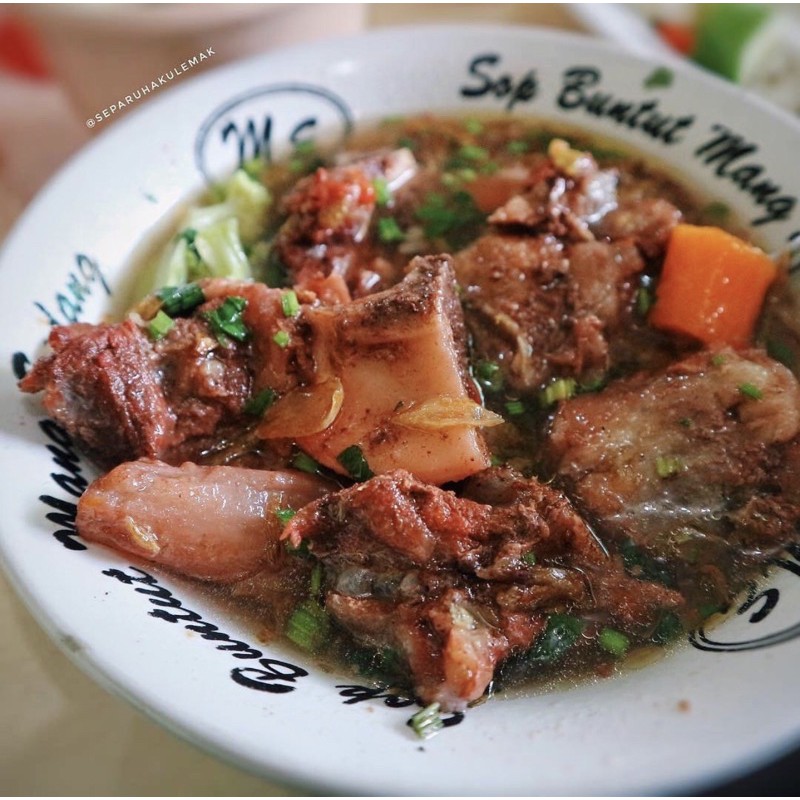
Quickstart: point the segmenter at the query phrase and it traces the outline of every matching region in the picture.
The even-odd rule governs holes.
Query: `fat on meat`
[[[762,549],[767,553],[796,532],[800,511],[795,483],[800,422],[800,386],[790,371],[759,350],[700,351],[654,373],[642,373],[617,381],[599,393],[582,395],[561,403],[554,418],[546,447],[556,475],[577,502],[603,530],[618,537],[628,537],[645,546],[663,549],[676,535],[709,534],[735,546],[735,550]]]
[[[348,446],[359,445],[371,470],[377,474],[399,468],[409,470],[422,480],[437,483],[460,480],[488,466],[490,458],[479,429],[460,423],[436,430],[410,428],[394,422],[397,412],[441,397],[475,401],[479,398],[467,372],[465,329],[450,257],[430,256],[413,259],[406,279],[390,289],[343,305],[308,307],[301,316],[314,373],[306,380],[318,383],[337,377],[343,389],[343,403],[334,421],[323,431],[297,440],[303,449],[327,467],[343,473],[338,457]]]

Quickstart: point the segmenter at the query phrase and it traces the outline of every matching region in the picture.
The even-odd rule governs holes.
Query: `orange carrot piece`
[[[706,344],[726,344],[736,347],[743,347],[750,343],[767,291],[777,274],[776,264],[768,255],[758,248],[718,228],[680,224],[673,230],[668,246],[661,278],[656,291],[656,299],[648,320],[654,327],[691,336]]]

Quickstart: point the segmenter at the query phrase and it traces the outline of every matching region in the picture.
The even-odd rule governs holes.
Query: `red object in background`
[[[664,21],[658,21],[655,26],[658,33],[663,40],[675,50],[684,55],[691,55],[694,50],[695,40],[695,33],[693,28],[690,24]]]
[[[29,78],[40,79],[47,79],[50,73],[40,45],[35,36],[24,23],[14,18],[0,16],[0,68]]]

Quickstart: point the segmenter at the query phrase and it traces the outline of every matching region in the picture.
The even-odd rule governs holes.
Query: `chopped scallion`
[[[636,297],[636,309],[639,315],[643,317],[647,315],[653,304],[653,297],[649,288],[642,286],[637,290]]]
[[[294,468],[314,475],[320,471],[320,464],[314,459],[303,451],[299,451],[293,458],[291,463]]]
[[[550,383],[539,395],[541,406],[548,407],[553,405],[559,401],[569,399],[576,393],[577,387],[577,382],[572,378],[559,378]]]
[[[274,334],[272,338],[275,344],[282,348],[286,348],[290,341],[290,336],[288,332],[283,330],[279,330]]]
[[[444,725],[440,712],[440,703],[436,702],[429,705],[417,712],[410,718],[409,723],[416,734],[422,739],[426,739],[431,737],[443,729]]]
[[[247,304],[246,298],[238,296],[229,296],[216,308],[204,315],[212,330],[221,344],[226,344],[229,337],[239,341],[245,341],[249,336],[249,331],[244,322],[242,314]]]
[[[351,445],[340,453],[337,457],[337,460],[353,479],[357,481],[364,481],[372,478],[374,474],[370,468],[359,445]]]
[[[671,456],[657,456],[655,461],[656,471],[657,475],[661,478],[668,478],[677,474],[683,469],[683,463],[679,458]]]
[[[522,555],[521,560],[525,565],[531,566],[535,565],[537,561],[536,555],[534,551],[530,551]]]
[[[279,508],[275,510],[275,514],[282,524],[285,525],[293,519],[297,512],[293,509],[289,507],[284,508]]]
[[[295,609],[287,622],[285,632],[287,638],[299,647],[310,652],[315,652],[319,650],[328,638],[330,627],[330,620],[324,608],[316,602],[311,600],[306,600]]]
[[[272,405],[277,398],[277,394],[272,388],[265,388],[249,398],[244,405],[244,412],[253,416],[262,416],[267,409]]]
[[[295,317],[300,311],[300,305],[296,293],[290,289],[283,292],[281,296],[281,304],[283,313],[285,317]]]
[[[511,416],[519,416],[525,413],[525,406],[522,400],[512,400],[505,403],[505,408],[507,413]]]
[[[312,570],[309,585],[309,592],[312,597],[315,597],[321,592],[324,574],[324,568],[321,562],[316,562]]]
[[[488,160],[489,154],[486,148],[476,145],[464,145],[459,149],[458,154],[459,157],[468,161],[472,161],[479,162]]]
[[[153,318],[148,324],[148,333],[154,340],[158,340],[164,337],[172,328],[175,321],[162,310],[159,310]]]
[[[465,130],[469,133],[473,135],[478,135],[482,133],[484,129],[484,127],[481,121],[477,119],[473,118],[467,118],[464,123]]]
[[[187,314],[205,301],[205,296],[201,287],[195,283],[190,283],[179,286],[165,286],[156,293],[162,304],[163,311],[171,317]]]
[[[378,237],[381,242],[388,243],[402,242],[405,238],[405,233],[400,227],[395,219],[391,217],[385,217],[378,220]]]
[[[630,647],[630,641],[628,637],[622,633],[612,628],[604,628],[599,632],[598,641],[600,647],[616,658],[621,658],[626,655]]]
[[[392,200],[392,194],[386,179],[381,177],[377,177],[371,182],[375,193],[376,204],[379,206],[384,207],[390,204]]]
[[[767,351],[770,357],[780,362],[786,366],[791,368],[795,366],[797,360],[794,351],[786,342],[775,339],[768,339],[766,343]]]
[[[500,365],[495,362],[483,360],[476,363],[474,367],[474,373],[475,377],[483,389],[490,392],[498,392],[502,390],[503,386],[503,375],[501,371]]]
[[[521,140],[512,140],[506,145],[507,152],[513,155],[521,155],[527,153],[530,148],[528,142]]]
[[[739,385],[738,389],[741,394],[755,400],[759,400],[763,399],[763,391],[751,383],[744,383]]]

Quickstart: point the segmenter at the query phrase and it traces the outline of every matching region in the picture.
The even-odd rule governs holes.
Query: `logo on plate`
[[[334,145],[343,139],[352,129],[353,119],[349,107],[341,98],[324,88],[303,84],[277,84],[254,89],[232,98],[213,112],[199,128],[195,142],[195,159],[197,167],[207,181],[212,182],[228,174],[238,166],[257,158],[270,162],[286,154],[304,141],[313,140]]]

